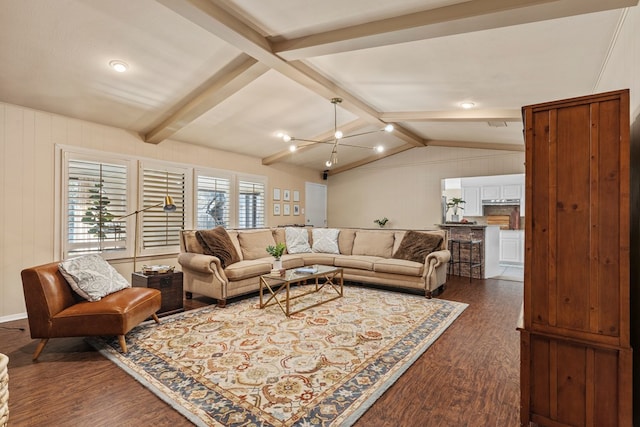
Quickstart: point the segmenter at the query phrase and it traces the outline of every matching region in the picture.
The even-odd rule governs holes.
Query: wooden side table
[[[164,274],[146,275],[140,272],[134,272],[132,275],[132,286],[137,287],[147,287],[157,289],[161,291],[161,297],[162,301],[160,310],[157,313],[158,316],[164,316],[184,311],[183,300],[183,273],[179,271]]]

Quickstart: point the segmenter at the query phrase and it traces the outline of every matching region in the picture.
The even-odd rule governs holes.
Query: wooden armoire
[[[525,426],[632,426],[632,352],[630,342],[629,173],[630,165],[629,139],[630,119],[628,90],[611,92],[523,107],[526,157],[525,268],[523,317],[521,326],[521,423]]]

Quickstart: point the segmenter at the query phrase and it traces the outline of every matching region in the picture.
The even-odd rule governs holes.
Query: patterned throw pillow
[[[312,236],[313,244],[312,248],[313,252],[327,253],[336,254],[340,254],[339,250],[338,241],[339,231],[338,229],[322,228],[314,229],[312,231]]]
[[[131,287],[131,284],[121,275],[106,261],[101,256],[96,254],[92,254],[70,259],[59,263],[59,269],[61,273],[75,292],[82,297],[89,301],[97,301],[105,296],[123,289]]]
[[[308,230],[303,227],[285,227],[285,241],[286,239],[287,252],[291,254],[302,253],[307,253],[311,252],[311,248],[308,239]]]

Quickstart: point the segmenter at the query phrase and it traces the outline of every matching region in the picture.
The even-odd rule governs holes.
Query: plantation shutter
[[[197,229],[209,229],[220,226],[228,228],[230,217],[230,179],[198,175],[197,180]]]
[[[141,214],[142,228],[142,250],[148,253],[162,253],[164,249],[175,249],[179,244],[179,233],[184,227],[185,171],[172,171],[148,168],[143,168],[143,203],[141,209],[147,209]],[[167,212],[163,211],[164,201],[166,195],[171,196],[177,209],[173,212]]]
[[[65,256],[108,251],[122,251],[126,249],[126,230],[124,222],[114,221],[127,213],[127,167],[123,165],[84,160],[68,159],[67,163],[66,200],[67,211]]]
[[[265,226],[265,184],[258,182],[253,182],[240,180],[238,187],[239,198],[238,203],[238,228],[256,228]]]

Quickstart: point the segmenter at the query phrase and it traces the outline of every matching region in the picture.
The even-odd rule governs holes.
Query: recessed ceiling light
[[[113,60],[109,62],[109,66],[116,71],[121,73],[126,71],[128,70],[128,66],[125,62],[118,60]]]
[[[460,105],[462,108],[467,109],[473,108],[476,105],[472,102],[462,102]]]

